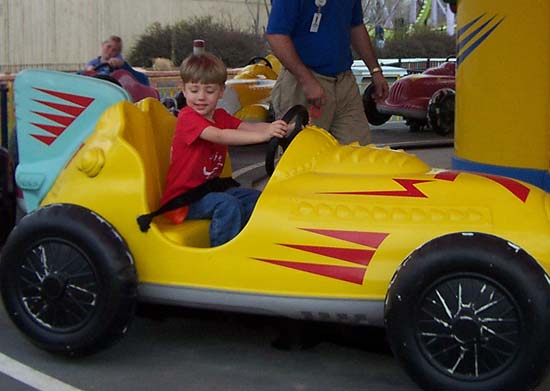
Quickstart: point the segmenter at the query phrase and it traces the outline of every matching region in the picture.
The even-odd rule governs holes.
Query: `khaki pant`
[[[329,131],[341,144],[345,145],[357,141],[362,145],[370,143],[370,130],[357,84],[351,70],[340,74],[335,77],[330,77],[313,73],[324,89],[327,97],[327,102],[321,109],[319,118],[310,118],[313,124]],[[275,118],[280,119],[289,108],[297,104],[305,105],[309,110],[310,106],[306,101],[302,88],[292,74],[287,69],[282,69],[272,92],[272,103],[275,114]]]

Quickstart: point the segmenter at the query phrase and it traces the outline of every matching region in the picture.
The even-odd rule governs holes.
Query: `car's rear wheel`
[[[441,89],[435,92],[430,99],[427,112],[428,122],[431,128],[438,134],[445,136],[454,133],[455,107],[455,91],[449,88]]]
[[[114,228],[102,218],[89,210],[75,205],[55,204],[40,209],[24,217],[12,232],[3,250],[0,262],[0,285],[2,297],[7,313],[19,329],[35,344],[48,351],[70,355],[88,354],[109,346],[124,335],[133,316],[136,300],[137,277],[131,256],[126,245]]]
[[[377,108],[376,102],[372,96],[374,92],[375,88],[374,84],[369,84],[363,93],[362,99],[363,103],[364,111],[369,123],[376,126],[381,125],[387,122],[391,118],[391,114],[384,114],[379,112]]]
[[[524,251],[502,239],[483,234],[452,234],[432,241],[411,254],[393,280],[386,299],[386,324],[389,341],[394,354],[412,378],[424,389],[459,390],[531,390],[538,384],[546,373],[550,358],[547,332],[550,326],[550,288],[547,275],[534,259]]]

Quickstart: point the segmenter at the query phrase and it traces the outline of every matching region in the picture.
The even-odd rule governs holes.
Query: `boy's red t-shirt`
[[[171,149],[171,158],[166,180],[166,186],[161,201],[161,205],[181,194],[204,183],[208,180],[219,176],[223,169],[228,149],[226,145],[215,143],[199,138],[205,128],[212,126],[222,129],[236,129],[241,124],[241,120],[232,116],[223,109],[216,109],[213,118],[213,122],[207,119],[189,107],[185,107],[179,113]],[[187,214],[188,206],[164,214],[174,223],[181,223]]]

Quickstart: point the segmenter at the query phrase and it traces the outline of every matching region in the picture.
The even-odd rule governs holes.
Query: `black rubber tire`
[[[445,88],[435,92],[430,99],[427,111],[428,123],[435,133],[444,136],[454,133],[455,111],[455,91],[449,88]]]
[[[36,345],[50,352],[73,356],[90,354],[110,346],[125,334],[133,317],[137,295],[137,277],[132,258],[125,242],[111,225],[98,215],[82,207],[68,204],[54,204],[37,210],[24,217],[12,232],[4,248],[0,262],[0,290],[7,313],[18,328]]]
[[[377,108],[375,100],[372,97],[375,88],[374,84],[369,84],[364,91],[362,98],[364,110],[366,116],[369,123],[375,126],[382,125],[388,121],[391,117],[391,114],[384,114],[379,112]]]
[[[296,117],[296,123],[295,127],[291,133],[282,138],[273,137],[269,142],[266,151],[265,166],[266,172],[270,177],[273,173],[278,159],[276,158],[281,156],[296,136],[309,122],[309,114],[306,108],[300,105],[296,105],[292,107],[283,115],[282,120],[289,124]]]
[[[523,250],[502,239],[485,234],[457,233],[437,238],[413,252],[394,276],[386,298],[385,319],[388,339],[395,357],[420,387],[427,390],[447,390],[462,391],[485,390],[531,390],[544,378],[550,361],[548,331],[550,327],[550,287],[547,275],[537,262]]]
[[[261,63],[265,63],[263,64],[269,67],[269,68],[273,68],[271,63],[267,58],[260,56],[256,56],[252,58],[251,58],[247,64],[248,65],[256,64]]]

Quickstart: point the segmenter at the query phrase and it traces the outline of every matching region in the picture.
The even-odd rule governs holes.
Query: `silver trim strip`
[[[384,327],[384,300],[375,300],[319,298],[292,296],[282,296],[200,288],[143,283],[138,286],[139,301],[151,303],[176,305],[190,307],[221,310],[262,315],[281,316],[296,319],[346,323],[379,326]]]

